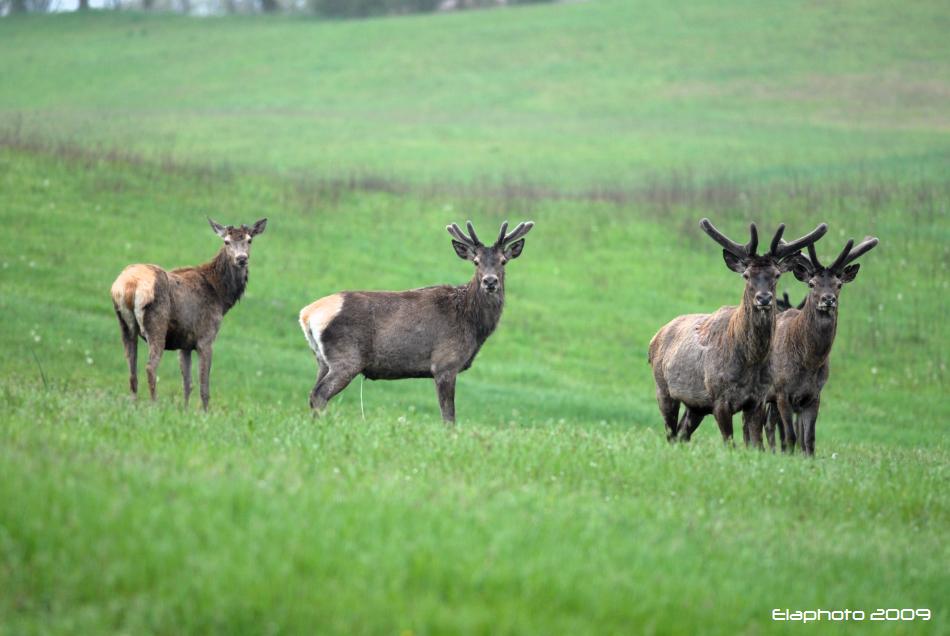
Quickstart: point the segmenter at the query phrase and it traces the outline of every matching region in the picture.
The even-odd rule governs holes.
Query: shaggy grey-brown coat
[[[840,291],[843,285],[855,280],[860,264],[848,265],[879,243],[878,238],[867,238],[855,248],[850,240],[834,262],[828,268],[820,264],[813,246],[809,247],[810,259],[800,255],[794,262],[792,270],[797,279],[808,284],[810,289],[802,309],[791,309],[778,316],[774,341],[770,358],[771,384],[768,396],[769,414],[766,426],[766,433],[770,446],[774,449],[774,431],[777,426],[783,450],[793,451],[797,441],[803,453],[813,455],[815,447],[815,428],[820,406],[820,395],[829,375],[829,358],[836,334]]]
[[[750,225],[750,241],[744,246],[724,237],[707,219],[702,219],[701,228],[723,248],[723,257],[728,267],[745,278],[745,288],[740,306],[725,306],[712,314],[692,314],[678,317],[659,330],[649,345],[649,361],[653,368],[658,406],[663,417],[668,439],[689,440],[705,416],[711,413],[715,417],[724,441],[730,441],[733,434],[732,417],[735,412],[743,411],[745,441],[760,444],[760,440],[748,438],[756,430],[751,421],[763,402],[769,384],[769,355],[774,327],[774,294],[778,277],[788,268],[787,259],[805,246],[817,241],[828,229],[823,223],[807,235],[791,243],[781,242],[784,225],[779,226],[767,254],[757,256],[758,234],[755,224]],[[682,421],[676,422],[681,402],[686,408]]]

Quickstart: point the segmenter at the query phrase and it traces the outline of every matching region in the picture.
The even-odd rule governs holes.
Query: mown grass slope
[[[768,632],[772,608],[930,607],[935,620],[903,628],[945,632],[948,624],[947,367],[948,210],[947,57],[940,6],[700,4],[674,11],[652,3],[592,3],[348,23],[97,15],[0,21],[0,52],[10,64],[0,84],[0,306],[4,327],[0,332],[0,633],[162,632]],[[711,420],[688,448],[664,444],[645,349],[655,329],[679,313],[711,310],[738,300],[742,284],[696,225],[703,215],[741,239],[749,220],[803,234],[821,220],[832,227],[819,254],[835,254],[848,237],[880,236],[855,282],[846,287],[814,461],[722,448]],[[312,421],[305,406],[316,368],[295,320],[298,309],[317,296],[347,288],[395,289],[468,280],[472,268],[455,257],[443,226],[470,218],[489,232],[503,220],[536,220],[523,256],[509,265],[503,322],[458,384],[459,429],[443,429],[431,381],[355,382],[321,420]],[[131,403],[108,285],[129,261],[176,266],[209,259],[218,246],[204,216],[233,224],[269,216],[268,230],[254,245],[248,294],[226,319],[216,345],[211,414],[182,410],[176,355],[165,355],[157,404]],[[806,290],[789,275],[779,283],[797,300]]]

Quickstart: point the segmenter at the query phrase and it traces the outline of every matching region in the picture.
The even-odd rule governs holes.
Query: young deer
[[[744,277],[745,289],[740,306],[725,306],[712,314],[696,314],[680,316],[661,328],[650,342],[649,361],[653,368],[658,406],[663,417],[668,439],[688,441],[705,416],[711,413],[715,417],[724,441],[731,441],[733,433],[732,415],[743,410],[744,433],[748,444],[750,432],[760,431],[751,422],[764,398],[768,387],[769,355],[774,327],[774,294],[778,277],[790,267],[789,258],[824,235],[828,227],[823,223],[809,234],[790,243],[781,243],[784,225],[780,225],[766,254],[757,255],[758,235],[755,223],[750,226],[750,241],[744,246],[724,236],[705,217],[699,224],[709,236],[723,247],[723,257],[728,268]],[[686,407],[682,422],[676,423],[681,402]],[[751,439],[757,445],[761,445],[760,439]]]
[[[467,237],[455,223],[447,227],[455,251],[460,258],[472,261],[476,267],[475,275],[468,284],[460,286],[436,286],[399,292],[345,291],[321,298],[300,311],[299,322],[318,363],[317,381],[310,395],[310,405],[317,413],[358,374],[370,379],[434,378],[442,416],[447,423],[455,422],[455,387],[457,374],[469,368],[480,348],[499,323],[504,303],[504,264],[522,254],[525,236],[533,226],[532,222],[521,223],[511,233],[507,233],[507,222],[502,225],[497,239],[492,246],[482,245],[469,221]]]
[[[810,258],[800,255],[792,261],[792,271],[797,279],[808,284],[810,289],[803,308],[786,311],[777,318],[775,337],[771,357],[772,383],[768,398],[769,410],[766,433],[770,446],[774,449],[774,429],[778,426],[783,450],[793,451],[797,440],[804,454],[814,455],[815,427],[820,405],[820,395],[829,375],[829,358],[836,334],[838,299],[843,284],[853,281],[861,265],[850,263],[875,247],[879,242],[877,238],[865,238],[856,248],[850,239],[832,264],[826,267],[819,262],[814,246],[808,246]]]
[[[156,399],[156,371],[164,350],[179,350],[185,405],[187,406],[191,390],[191,351],[198,351],[200,367],[200,392],[203,408],[207,411],[209,399],[209,379],[213,346],[222,318],[244,293],[248,278],[248,260],[253,237],[264,232],[267,218],[259,220],[251,227],[222,226],[209,218],[212,229],[225,241],[214,259],[202,265],[167,271],[156,265],[136,264],[126,267],[112,285],[111,294],[129,366],[131,394],[137,397],[137,337],[141,336],[148,344],[149,357],[146,369],[151,399]]]

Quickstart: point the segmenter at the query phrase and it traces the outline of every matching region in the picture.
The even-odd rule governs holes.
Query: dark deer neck
[[[736,355],[747,365],[762,363],[767,360],[770,353],[775,324],[774,317],[774,302],[772,308],[767,310],[760,310],[755,307],[752,292],[747,288],[741,303],[730,319],[727,333],[728,341],[732,343]]]
[[[807,368],[816,368],[825,364],[830,353],[836,335],[837,317],[837,308],[833,314],[828,314],[818,310],[818,301],[812,293],[808,295],[805,306],[796,320],[797,337],[802,344],[802,351],[804,358],[802,362]]]
[[[482,343],[496,328],[502,313],[504,302],[504,280],[500,278],[498,291],[492,294],[484,292],[476,275],[466,286],[459,288],[461,293],[460,313],[463,320],[472,326],[478,342]]]
[[[215,300],[219,303],[224,314],[239,301],[245,290],[248,277],[248,267],[240,268],[235,265],[227,255],[226,251],[223,247],[217,254],[214,259],[200,268],[203,276],[215,294]]]

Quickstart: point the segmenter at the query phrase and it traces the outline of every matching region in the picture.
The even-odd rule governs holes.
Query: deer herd
[[[713,313],[682,315],[665,324],[650,341],[648,356],[656,386],[656,397],[668,440],[688,442],[706,415],[712,415],[725,442],[732,443],[734,413],[742,412],[745,444],[763,449],[762,431],[774,450],[776,428],[782,449],[813,455],[821,391],[829,376],[829,359],[837,328],[838,299],[842,285],[855,279],[860,265],[851,263],[879,244],[877,237],[848,242],[830,265],[821,265],[814,246],[828,230],[825,223],[790,243],[783,240],[785,225],[780,225],[761,255],[757,226],[751,224],[749,241],[742,245],[727,237],[704,218],[699,227],[721,247],[726,266],[745,280],[740,305],[722,307]],[[456,223],[446,226],[457,256],[475,265],[475,276],[464,286],[439,285],[398,292],[344,291],[320,298],[299,311],[299,324],[318,364],[317,377],[308,402],[316,415],[359,374],[369,379],[433,378],[443,420],[455,422],[455,388],[457,375],[471,366],[479,350],[498,325],[505,301],[505,265],[522,253],[532,222],[521,223],[510,232],[504,222],[493,244],[485,245],[469,221],[464,232]],[[126,267],[112,285],[111,294],[129,367],[129,390],[136,397],[138,337],[144,339],[148,347],[147,378],[152,401],[156,396],[157,368],[164,350],[178,350],[185,406],[190,397],[192,351],[198,352],[201,407],[208,410],[212,347],[224,315],[239,301],[247,286],[251,241],[265,230],[267,218],[248,226],[222,226],[209,218],[211,227],[224,243],[210,263],[167,271],[155,265],[135,264]],[[806,299],[794,309],[787,297],[776,299],[777,279],[787,271],[810,288]]]

